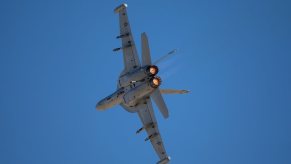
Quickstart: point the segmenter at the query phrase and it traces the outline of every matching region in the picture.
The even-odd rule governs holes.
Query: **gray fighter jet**
[[[179,94],[188,93],[188,90],[174,90],[170,89],[166,90],[159,89],[161,82],[161,78],[157,76],[159,70],[157,66],[152,64],[148,42],[147,35],[144,33],[141,34],[142,48],[142,61],[140,62],[131,31],[126,9],[127,5],[123,4],[114,9],[115,13],[119,14],[120,34],[117,38],[122,40],[122,47],[114,49],[115,51],[123,50],[124,68],[119,77],[117,86],[117,91],[97,103],[96,108],[98,110],[104,110],[116,105],[120,104],[123,108],[129,112],[138,114],[143,124],[142,128],[137,130],[137,134],[146,129],[148,136],[145,140],[146,141],[150,140],[160,160],[157,164],[165,164],[169,162],[170,158],[167,154],[160,134],[158,128],[152,105],[151,99],[155,102],[163,117],[168,118],[169,114],[168,109],[161,94]]]

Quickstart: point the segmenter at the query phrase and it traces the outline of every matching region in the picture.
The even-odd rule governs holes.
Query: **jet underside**
[[[116,38],[121,40],[122,46],[113,50],[116,51],[122,51],[123,55],[124,68],[118,79],[117,86],[117,90],[113,93],[97,103],[96,108],[99,110],[104,110],[110,108],[115,105],[120,105],[129,112],[133,113],[137,113],[140,118],[143,125],[140,129],[137,130],[137,134],[144,130],[147,132],[148,136],[144,141],[150,141],[160,160],[158,163],[168,163],[170,159],[166,152],[158,127],[158,125],[154,113],[152,105],[152,100],[156,103],[157,107],[165,118],[169,117],[168,109],[161,94],[163,93],[172,94],[177,94],[186,93],[189,91],[181,90],[162,90],[159,88],[161,84],[161,78],[157,76],[159,70],[157,66],[152,64],[150,52],[147,35],[144,33],[141,34],[142,49],[141,62],[138,56],[136,48],[131,31],[126,9],[128,5],[122,4],[114,10],[119,16],[120,35],[116,37]]]

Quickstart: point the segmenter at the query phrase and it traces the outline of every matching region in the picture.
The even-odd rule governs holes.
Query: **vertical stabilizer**
[[[151,65],[151,61],[150,50],[148,42],[148,39],[146,33],[142,33],[141,35],[142,49],[142,66],[149,65]]]

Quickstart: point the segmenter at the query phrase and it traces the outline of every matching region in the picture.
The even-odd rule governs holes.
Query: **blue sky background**
[[[146,31],[148,35],[153,59],[157,59],[174,48],[178,48],[178,54],[160,65],[164,88],[188,89],[192,91],[189,95],[170,95],[164,96],[170,111],[170,118],[166,120],[155,109],[161,133],[168,153],[172,158],[171,163],[176,164],[188,163],[203,164],[291,164],[291,9],[291,1],[278,0],[249,0],[239,1],[223,0],[191,1],[181,0],[157,1],[153,0],[141,1],[128,0],[128,14],[138,49],[140,53],[140,34]],[[150,143],[145,143],[146,134],[135,135],[135,131],[142,126],[137,115],[128,113],[119,106],[104,112],[95,111],[95,102],[115,91],[117,78],[123,66],[121,53],[113,53],[112,49],[120,46],[120,41],[114,38],[119,34],[118,16],[112,11],[122,1],[75,0],[71,1],[59,0],[42,1],[38,0],[0,0],[0,164],[65,164],[97,164],[138,163],[142,164],[155,163],[158,159]]]

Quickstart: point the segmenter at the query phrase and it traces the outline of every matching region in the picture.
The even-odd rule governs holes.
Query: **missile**
[[[170,160],[171,159],[170,156],[167,157],[157,162],[157,164],[167,164]]]
[[[137,134],[146,129],[147,128],[155,128],[155,123],[152,122],[143,127],[137,130],[136,133]]]
[[[125,9],[125,7],[126,9],[128,5],[124,3],[114,9],[115,14],[116,13],[119,13]]]
[[[136,131],[136,134],[140,133],[143,129],[144,131],[144,127],[140,128],[140,129]]]
[[[123,34],[116,37],[116,39],[123,38],[129,36],[129,33],[125,33],[127,34]]]
[[[117,48],[114,48],[113,51],[118,51],[122,49],[121,47]]]
[[[155,137],[159,134],[157,133],[155,133],[151,135],[146,138],[145,141],[147,141],[154,137]]]

